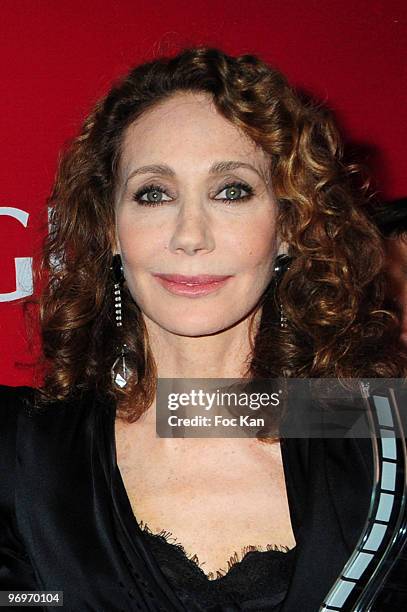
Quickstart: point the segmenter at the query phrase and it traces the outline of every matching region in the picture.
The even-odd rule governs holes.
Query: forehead
[[[209,160],[233,159],[242,160],[249,160],[265,170],[270,164],[270,158],[261,147],[252,140],[240,129],[221,115],[218,111],[209,94],[201,93],[179,92],[148,110],[127,128],[123,138],[121,164],[123,170],[136,163],[153,163],[164,160],[168,163],[180,161],[184,164],[188,162],[198,170],[197,163],[207,164]]]

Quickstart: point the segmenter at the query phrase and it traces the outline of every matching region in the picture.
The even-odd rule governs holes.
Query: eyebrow
[[[249,169],[255,172],[267,183],[269,179],[267,175],[257,169],[252,165],[245,162],[233,161],[228,161],[214,162],[209,169],[209,174],[220,174],[240,168],[244,168]],[[165,164],[153,164],[139,167],[130,173],[126,180],[126,185],[129,180],[135,176],[143,174],[157,174],[163,176],[175,176],[175,171],[169,166]]]

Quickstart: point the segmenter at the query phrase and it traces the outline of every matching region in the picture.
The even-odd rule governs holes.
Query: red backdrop
[[[44,204],[52,182],[59,149],[67,139],[75,134],[93,102],[105,92],[112,80],[134,64],[152,57],[161,51],[171,52],[185,45],[202,44],[217,46],[232,54],[252,52],[284,71],[293,83],[320,98],[335,111],[347,140],[355,143],[367,154],[379,190],[386,199],[407,195],[407,174],[405,170],[406,112],[405,100],[406,84],[407,11],[405,0],[283,0],[195,0],[191,3],[184,0],[64,0],[2,0],[0,37],[1,85],[1,109],[0,262],[0,331],[1,335],[0,382],[4,384],[31,384],[32,370],[16,367],[15,362],[29,360],[21,306],[15,299],[16,277],[24,280],[23,289],[29,293],[29,259],[38,247],[44,215]],[[16,264],[25,267],[25,273],[16,274]]]

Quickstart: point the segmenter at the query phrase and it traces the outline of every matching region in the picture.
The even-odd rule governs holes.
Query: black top
[[[143,534],[162,571],[187,609],[207,610],[216,605],[224,605],[240,604],[240,609],[245,610],[269,611],[278,610],[287,593],[295,559],[295,548],[285,551],[271,546],[265,551],[253,550],[246,553],[241,560],[234,558],[228,571],[217,571],[217,579],[209,579],[200,566],[197,556],[188,557],[181,543],[172,542],[171,533],[164,530],[158,534],[152,533],[146,524],[143,529]]]
[[[64,612],[185,611],[236,612],[240,610],[277,610],[281,612],[316,612],[353,550],[365,523],[371,497],[372,461],[370,440],[347,439],[281,439],[281,448],[291,520],[297,545],[291,554],[292,565],[275,571],[276,555],[246,555],[238,569],[248,574],[253,570],[259,582],[249,594],[262,592],[264,606],[246,607],[235,593],[235,603],[210,604],[202,608],[198,574],[193,578],[197,589],[195,598],[185,583],[185,575],[169,576],[169,568],[135,518],[117,466],[114,437],[115,404],[112,400],[89,393],[74,401],[56,403],[42,413],[31,410],[33,389],[0,387],[0,590],[64,590]],[[385,592],[386,604],[373,605],[372,611],[404,610],[406,601],[400,594]],[[267,603],[267,597],[274,595],[286,580],[289,590],[281,603]],[[258,570],[269,562],[269,583],[265,592],[261,590]],[[278,575],[279,584],[271,585]],[[185,558],[181,563],[185,573]]]

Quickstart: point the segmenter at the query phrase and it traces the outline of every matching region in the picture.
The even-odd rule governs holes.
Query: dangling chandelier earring
[[[292,257],[286,254],[281,254],[276,257],[274,268],[275,276],[275,288],[277,288],[284,274],[290,267]],[[288,328],[288,320],[284,312],[283,306],[281,302],[279,302],[280,324],[280,328]]]
[[[117,254],[113,256],[111,268],[114,279],[114,301],[116,328],[120,339],[122,335],[122,310],[121,287],[124,281],[124,278],[122,262],[120,254]],[[121,351],[114,362],[111,371],[112,380],[114,384],[121,388],[126,386],[130,376],[130,372],[126,363],[127,345],[122,343],[117,345],[117,351]]]

